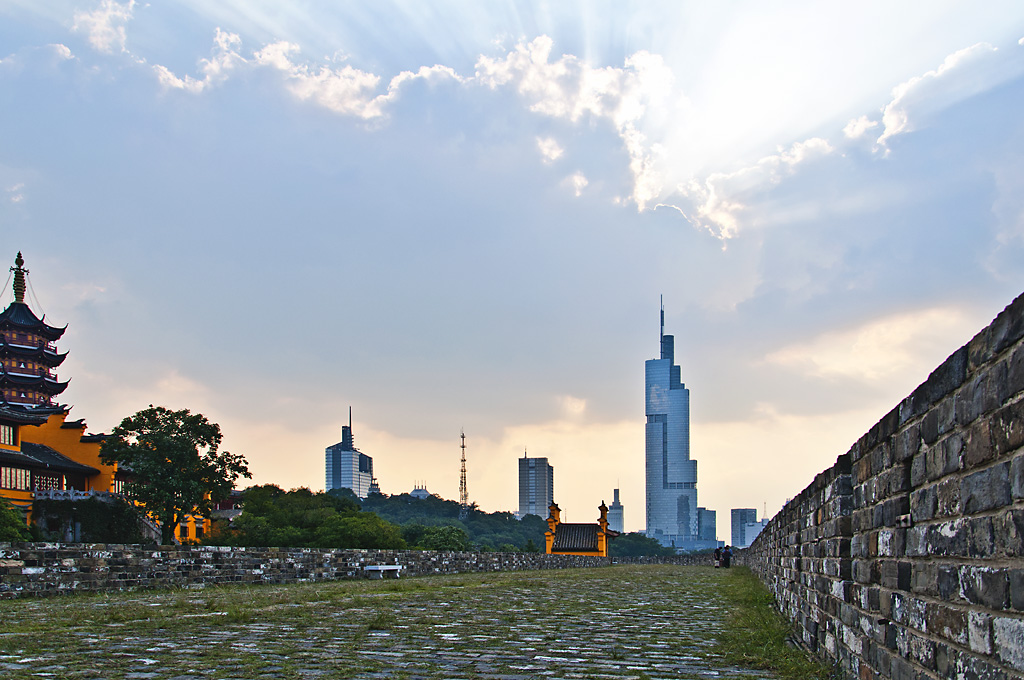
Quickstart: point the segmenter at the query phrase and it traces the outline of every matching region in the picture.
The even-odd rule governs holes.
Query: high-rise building
[[[685,550],[695,550],[717,546],[714,528],[707,523],[714,522],[714,515],[697,505],[697,462],[690,459],[689,392],[681,381],[680,367],[674,364],[674,336],[664,334],[664,308],[661,312],[660,358],[645,361],[646,465],[646,534],[665,545]]]
[[[342,441],[326,448],[326,476],[325,489],[328,491],[339,488],[348,488],[360,498],[366,498],[372,491],[379,492],[373,473],[373,462],[371,457],[355,449],[352,432],[351,407],[349,417],[349,425],[342,427]]]
[[[519,518],[529,514],[546,517],[550,506],[553,501],[553,468],[545,457],[537,458],[529,458],[524,450],[524,456],[519,459]]]
[[[610,529],[620,533],[624,533],[624,506],[620,503],[619,494],[620,489],[613,489],[613,502],[608,508],[607,519]]]
[[[731,510],[731,545],[737,547],[744,547],[750,543],[745,540],[745,525],[749,523],[753,523],[757,521],[757,513],[756,509],[750,508],[735,508]]]

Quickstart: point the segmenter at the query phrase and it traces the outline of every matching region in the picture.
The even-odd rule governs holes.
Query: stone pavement
[[[765,673],[726,667],[711,652],[727,611],[715,588],[722,574],[708,567],[656,566],[480,574],[366,582],[344,582],[68,597],[0,602],[0,676],[7,678],[106,678],[182,680],[341,678],[483,678],[503,680],[537,678],[764,678]]]

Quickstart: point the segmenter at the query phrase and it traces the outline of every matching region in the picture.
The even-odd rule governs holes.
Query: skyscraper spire
[[[660,334],[659,338],[660,342],[663,341],[664,335],[664,329],[665,319],[663,299],[663,294],[660,297]]]
[[[23,268],[24,261],[21,253],[19,250],[15,262],[15,267],[10,268],[14,275],[13,289],[16,303],[24,303],[24,296],[26,289],[26,284],[25,275],[29,271]]]

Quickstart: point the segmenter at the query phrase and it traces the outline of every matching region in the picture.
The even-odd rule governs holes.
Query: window
[[[13,425],[0,424],[0,445],[14,446],[16,441],[16,431]]]
[[[27,469],[8,467],[0,467],[0,488],[19,490],[29,490],[30,486],[30,473]]]
[[[187,524],[180,525],[179,535],[181,539],[189,539],[189,528]]]
[[[63,480],[62,476],[53,476],[37,474],[35,475],[34,486],[36,490],[59,490],[63,488]]]
[[[126,492],[126,483],[124,480],[120,480],[114,479],[111,484],[111,491],[112,493],[124,495]]]
[[[202,525],[197,523],[196,528],[196,539],[200,539],[204,537],[204,530]]]

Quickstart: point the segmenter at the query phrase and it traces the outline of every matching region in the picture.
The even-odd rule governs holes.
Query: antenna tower
[[[460,511],[459,516],[460,520],[464,520],[468,517],[469,507],[469,502],[466,471],[465,438],[464,431],[461,431],[461,465],[460,488]]]

